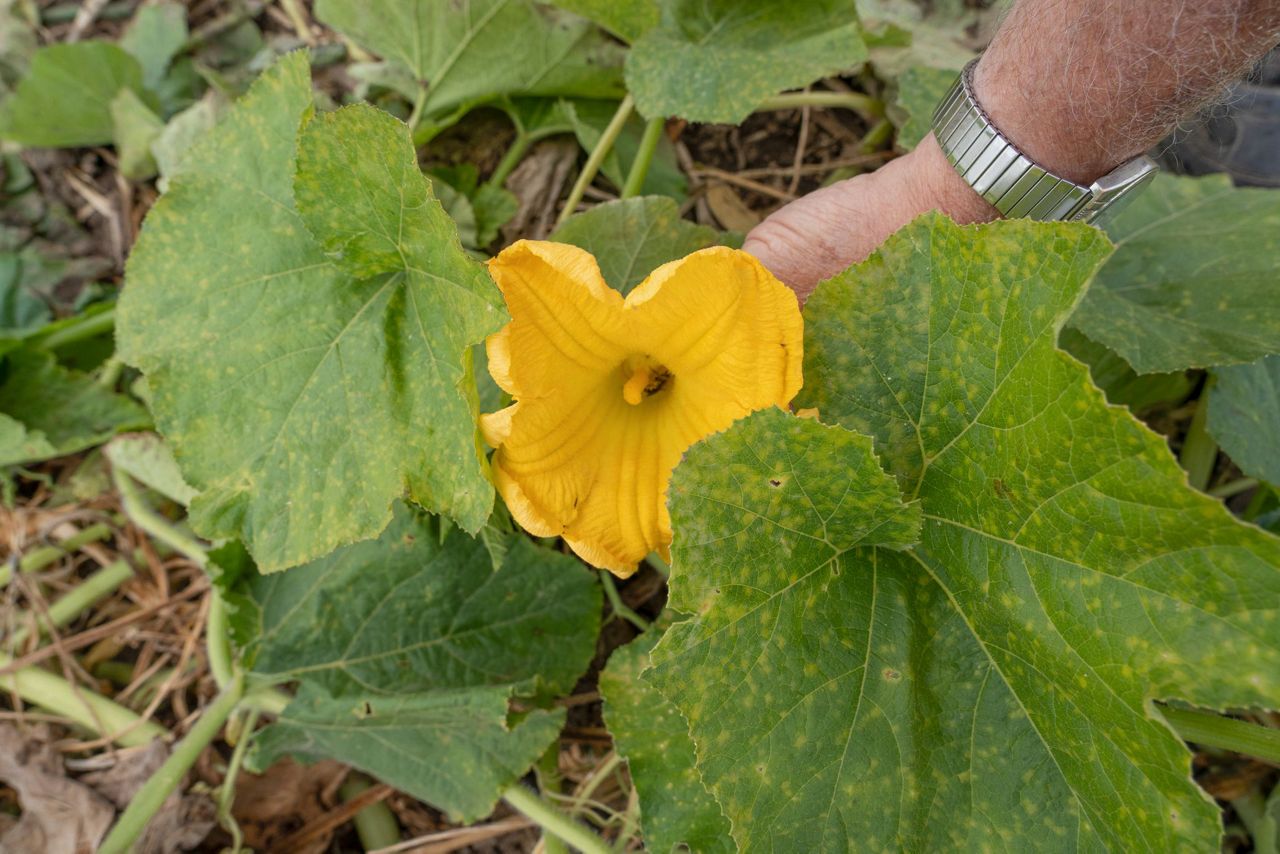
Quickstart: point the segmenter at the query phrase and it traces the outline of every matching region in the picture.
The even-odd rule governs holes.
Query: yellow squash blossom
[[[561,536],[585,561],[624,577],[653,549],[666,555],[672,534],[665,498],[672,471],[690,445],[758,409],[787,405],[802,386],[802,321],[795,296],[748,253],[724,247],[708,248],[658,268],[625,298],[606,284],[593,256],[577,247],[549,242],[517,241],[490,262],[489,270],[504,295],[512,321],[486,341],[490,373],[515,403],[481,419],[485,438],[496,450],[492,461],[496,485],[516,520],[535,536]]]

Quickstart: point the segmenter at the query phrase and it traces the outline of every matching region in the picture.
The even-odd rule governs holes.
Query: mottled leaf
[[[1243,472],[1274,484],[1280,483],[1280,355],[1272,355],[1250,364],[1216,368],[1213,373],[1217,380],[1209,393],[1207,426],[1210,434]]]
[[[215,90],[211,90],[204,98],[172,117],[151,144],[151,151],[156,163],[160,176],[158,184],[162,192],[168,190],[168,181],[182,169],[189,151],[214,128],[225,109],[225,99]]]
[[[669,852],[681,843],[694,852],[735,852],[728,823],[717,803],[703,785],[695,765],[695,753],[686,722],[677,709],[656,689],[640,679],[641,673],[649,665],[650,653],[661,632],[654,628],[626,646],[614,651],[598,682],[604,701],[604,716],[618,753],[625,758],[640,801],[642,834],[648,851]]]
[[[1217,809],[1190,779],[1189,752],[1152,708],[1155,698],[1177,698],[1208,707],[1273,705],[1280,694],[1280,541],[1232,518],[1219,503],[1192,490],[1161,438],[1103,399],[1081,364],[1054,348],[1059,328],[1107,250],[1107,240],[1088,226],[1013,221],[966,229],[930,214],[909,225],[864,263],[822,284],[807,305],[805,385],[797,406],[818,407],[822,418],[872,436],[883,461],[924,514],[920,544],[909,550],[831,548],[826,541],[843,530],[822,508],[841,477],[865,488],[866,477],[849,477],[850,453],[826,461],[792,440],[775,455],[725,457],[692,453],[673,481],[673,605],[702,615],[655,651],[658,685],[689,719],[703,779],[722,804],[746,850],[1216,850],[1221,826]],[[767,477],[782,482],[772,491],[758,486]]]
[[[392,0],[371,4],[358,0],[319,0],[316,12],[321,20],[389,60],[403,64],[430,88],[421,113],[427,118],[440,117],[467,106],[513,94],[603,97],[621,96],[622,49],[584,19],[526,0]]]
[[[39,49],[32,59],[30,68],[13,95],[0,105],[0,136],[28,146],[67,147],[107,144],[112,141],[114,128],[110,107],[113,100],[123,88],[142,94],[142,71],[137,61],[122,49],[112,44],[90,41],[70,44],[55,44]]]
[[[867,58],[854,0],[816,0],[802,5],[779,3],[772,0],[663,0],[661,24],[636,41],[627,60],[626,79],[640,113],[646,117],[676,116],[697,122],[739,123],[765,99],[785,89],[802,87],[821,77],[852,68]]]
[[[601,605],[599,586],[579,562],[518,537],[496,568],[484,543],[456,531],[443,535],[435,521],[400,504],[393,522],[379,540],[357,544],[287,573],[249,578],[246,618],[252,626],[248,655],[256,679],[302,681],[302,691],[277,722],[262,733],[256,761],[265,765],[284,752],[346,761],[466,821],[488,813],[502,790],[525,772],[558,733],[564,713],[535,711],[509,726],[507,702],[512,693],[568,692],[594,655]]]
[[[98,385],[92,377],[60,366],[50,352],[28,347],[14,350],[0,357],[0,466],[37,461],[76,452],[103,442],[119,431],[144,428],[150,420],[142,407],[133,401]]]
[[[633,42],[658,24],[661,13],[659,0],[551,0],[554,5],[592,20],[628,42]]]
[[[931,130],[933,112],[956,80],[957,72],[918,66],[908,69],[896,78],[896,97],[889,109],[889,115],[898,128],[897,143],[898,147],[905,150],[913,149]]]
[[[572,217],[552,234],[550,239],[579,246],[595,256],[606,282],[625,295],[659,266],[720,242],[717,230],[680,219],[678,205],[669,197],[651,196],[607,202]]]
[[[1269,189],[1233,188],[1226,175],[1192,178],[1162,175],[1106,228],[1117,247],[1070,321],[1086,335],[1120,353],[1140,374],[1248,362],[1280,350],[1280,288],[1276,288],[1276,270],[1280,268],[1280,194]]]
[[[206,537],[243,537],[263,571],[274,571],[318,557],[341,545],[377,535],[390,520],[392,499],[405,493],[427,508],[452,514],[466,530],[477,531],[489,514],[493,495],[474,441],[475,389],[469,378],[469,347],[500,326],[503,315],[494,289],[480,265],[468,259],[419,168],[405,126],[368,106],[352,107],[312,120],[298,139],[298,125],[312,108],[305,53],[284,57],[188,156],[168,192],[153,208],[130,258],[117,327],[122,356],[148,374],[158,425],[173,446],[187,480],[202,493],[191,506],[192,525]],[[294,204],[294,149],[299,161]]]
[[[1109,402],[1128,407],[1138,414],[1159,404],[1176,404],[1186,399],[1191,393],[1194,383],[1188,372],[1176,372],[1149,374],[1137,374],[1125,360],[1109,348],[1090,340],[1076,329],[1068,327],[1063,329],[1059,336],[1059,347],[1087,365],[1093,382],[1105,393]]]

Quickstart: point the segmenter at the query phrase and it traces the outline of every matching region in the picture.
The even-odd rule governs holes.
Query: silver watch
[[[1082,186],[1052,173],[1025,156],[996,128],[975,97],[971,76],[977,60],[972,60],[934,112],[932,127],[936,138],[947,158],[964,180],[1005,217],[1052,221],[1072,220],[1095,223],[1104,213],[1112,214],[1152,180],[1158,167],[1149,157],[1141,156],[1121,165],[1088,186]]]

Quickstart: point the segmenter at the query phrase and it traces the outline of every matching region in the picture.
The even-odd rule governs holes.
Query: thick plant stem
[[[580,824],[576,822],[540,798],[522,784],[517,783],[504,792],[503,797],[512,807],[536,823],[545,831],[585,854],[608,854],[610,849],[603,839]]]
[[[118,560],[99,570],[84,580],[49,607],[46,620],[38,620],[41,633],[48,631],[49,627],[63,627],[99,600],[109,595],[134,575],[132,567],[126,561]],[[12,634],[11,641],[16,646],[28,635],[24,625]]]
[[[1217,456],[1218,446],[1209,434],[1207,428],[1207,417],[1209,405],[1209,395],[1214,381],[1211,375],[1203,386],[1194,415],[1188,429],[1179,457],[1181,464],[1187,472],[1190,485],[1198,491],[1205,491],[1212,475]]]
[[[210,600],[205,629],[206,633],[206,644],[210,670],[219,688],[225,690],[234,677],[230,639],[230,633],[225,604],[219,590],[214,588],[209,591]]]
[[[36,665],[0,675],[0,689],[13,692],[27,701],[45,708],[125,747],[140,746],[167,735],[167,730],[151,721],[145,721],[132,711],[87,689],[76,689],[64,679]],[[0,671],[9,666],[13,659],[0,652]]]
[[[188,734],[177,744],[167,760],[147,781],[136,794],[100,847],[99,854],[121,854],[128,851],[171,792],[179,786],[182,779],[208,744],[212,742],[243,695],[244,685],[243,675],[238,673],[210,706],[206,708]]]
[[[634,104],[632,97],[628,94],[622,101],[588,158],[581,173],[573,186],[556,223],[557,228],[572,216],[586,191],[625,125],[633,110]]]
[[[654,118],[648,122],[637,153],[627,177],[620,198],[630,198],[640,194],[652,162],[657,147],[665,127],[665,118]]]
[[[1280,730],[1250,723],[1206,711],[1159,705],[1159,712],[1184,740],[1206,746],[1228,750],[1250,756],[1275,764],[1280,764]]]
[[[807,106],[846,108],[868,117],[878,119],[884,116],[885,106],[883,102],[866,94],[821,91],[785,93],[764,100],[756,110],[763,111],[796,109]]]
[[[167,520],[147,505],[137,487],[128,475],[116,469],[113,475],[113,480],[120,494],[123,507],[127,515],[148,535],[185,556],[202,569],[206,568],[208,561],[207,553],[200,543],[177,529]]]
[[[365,851],[371,851],[392,846],[402,842],[402,832],[394,814],[384,801],[378,801],[365,807],[356,814],[353,821],[362,846]],[[368,778],[356,773],[351,773],[338,791],[343,802],[348,802],[370,788],[373,784]]]

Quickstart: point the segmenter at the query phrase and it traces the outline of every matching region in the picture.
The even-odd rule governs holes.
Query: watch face
[[[1153,180],[1158,170],[1153,160],[1143,156],[1126,163],[1096,181],[1090,188],[1093,198],[1077,218],[1100,226],[1110,220]]]

